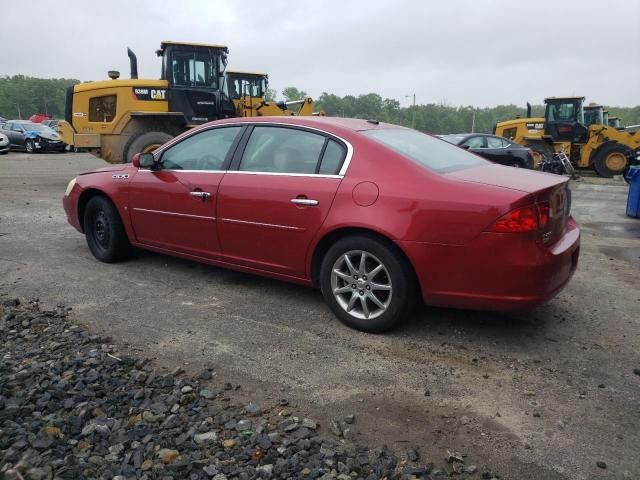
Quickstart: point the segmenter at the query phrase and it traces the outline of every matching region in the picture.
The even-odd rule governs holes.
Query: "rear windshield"
[[[414,130],[413,129],[381,129],[362,131],[362,134],[379,142],[431,170],[441,173],[447,173],[485,164],[489,162],[457,146],[451,144],[444,140],[430,136]]]

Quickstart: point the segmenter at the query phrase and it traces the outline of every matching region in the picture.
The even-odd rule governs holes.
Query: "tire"
[[[33,141],[34,140],[28,139],[25,143],[25,149],[27,153],[34,153],[35,151],[35,145]]]
[[[148,131],[144,132],[141,132],[132,136],[124,146],[123,163],[131,163],[133,157],[136,153],[145,152],[149,152],[160,146],[173,138],[173,135],[166,132],[158,131]]]
[[[83,225],[88,246],[95,258],[102,262],[109,263],[114,263],[127,257],[131,250],[131,246],[116,208],[107,198],[100,196],[95,196],[90,199],[85,208]]]
[[[604,146],[597,151],[594,157],[593,166],[597,173],[603,177],[610,178],[615,175],[619,175],[623,174],[628,163],[628,157],[629,149],[622,145],[616,143],[612,143]]]
[[[511,159],[507,162],[507,166],[513,167],[516,168],[524,168],[524,165],[522,161],[515,159]]]
[[[324,298],[335,315],[346,325],[358,330],[371,333],[381,333],[398,326],[414,307],[416,295],[417,285],[412,269],[400,251],[392,244],[367,235],[355,235],[340,239],[329,248],[322,261],[320,273],[320,285]],[[379,272],[368,278],[361,272],[370,273],[380,265]],[[363,252],[365,256],[364,270],[359,267]],[[378,301],[377,306],[371,298],[373,294]],[[345,255],[351,262],[352,269],[345,260]],[[334,294],[334,290],[345,289],[340,293]],[[335,270],[341,271],[342,275],[336,275]],[[350,302],[353,302],[349,312]],[[368,311],[367,317],[365,307]]]

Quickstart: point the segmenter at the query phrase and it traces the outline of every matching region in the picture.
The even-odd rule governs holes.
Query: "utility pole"
[[[472,115],[472,120],[471,133],[475,133],[475,110]]]
[[[19,103],[15,103],[15,106],[16,104],[18,110],[18,114],[19,120],[22,120],[20,107]]]
[[[405,98],[408,98],[412,96],[413,100],[412,107],[412,119],[411,128],[415,128],[416,102],[416,94],[414,93],[410,95],[405,95]]]

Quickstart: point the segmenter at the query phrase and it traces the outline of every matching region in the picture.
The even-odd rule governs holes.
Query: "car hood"
[[[124,170],[128,168],[128,165],[124,164],[120,164],[122,165],[116,165],[108,167],[106,167],[94,170],[81,173],[80,175],[86,175],[98,173],[105,173],[116,172]]]
[[[457,171],[446,174],[448,178],[471,183],[490,185],[528,193],[540,191],[568,181],[566,177],[548,173],[516,168],[493,164],[489,164]]]
[[[54,141],[60,141],[61,139],[60,135],[56,133],[52,132],[51,133],[47,132],[43,133],[41,132],[31,131],[27,131],[26,134],[27,137],[32,138],[38,137]]]

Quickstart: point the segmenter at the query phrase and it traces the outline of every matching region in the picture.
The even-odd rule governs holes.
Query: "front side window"
[[[191,136],[166,150],[162,155],[160,161],[162,170],[222,170],[228,153],[235,139],[242,127],[237,126],[206,130]]]
[[[239,169],[241,171],[260,172],[310,174],[315,174],[318,163],[326,138],[322,135],[296,129],[277,127],[270,127],[256,126],[253,131],[245,149]]]
[[[454,145],[431,136],[414,130],[401,128],[382,128],[378,129],[363,131],[362,134],[380,143],[430,170],[440,173],[446,173],[488,164],[489,162]]]
[[[106,96],[94,97],[89,100],[89,122],[101,122],[106,123],[111,122],[114,120],[116,112],[116,95],[108,95]]]

